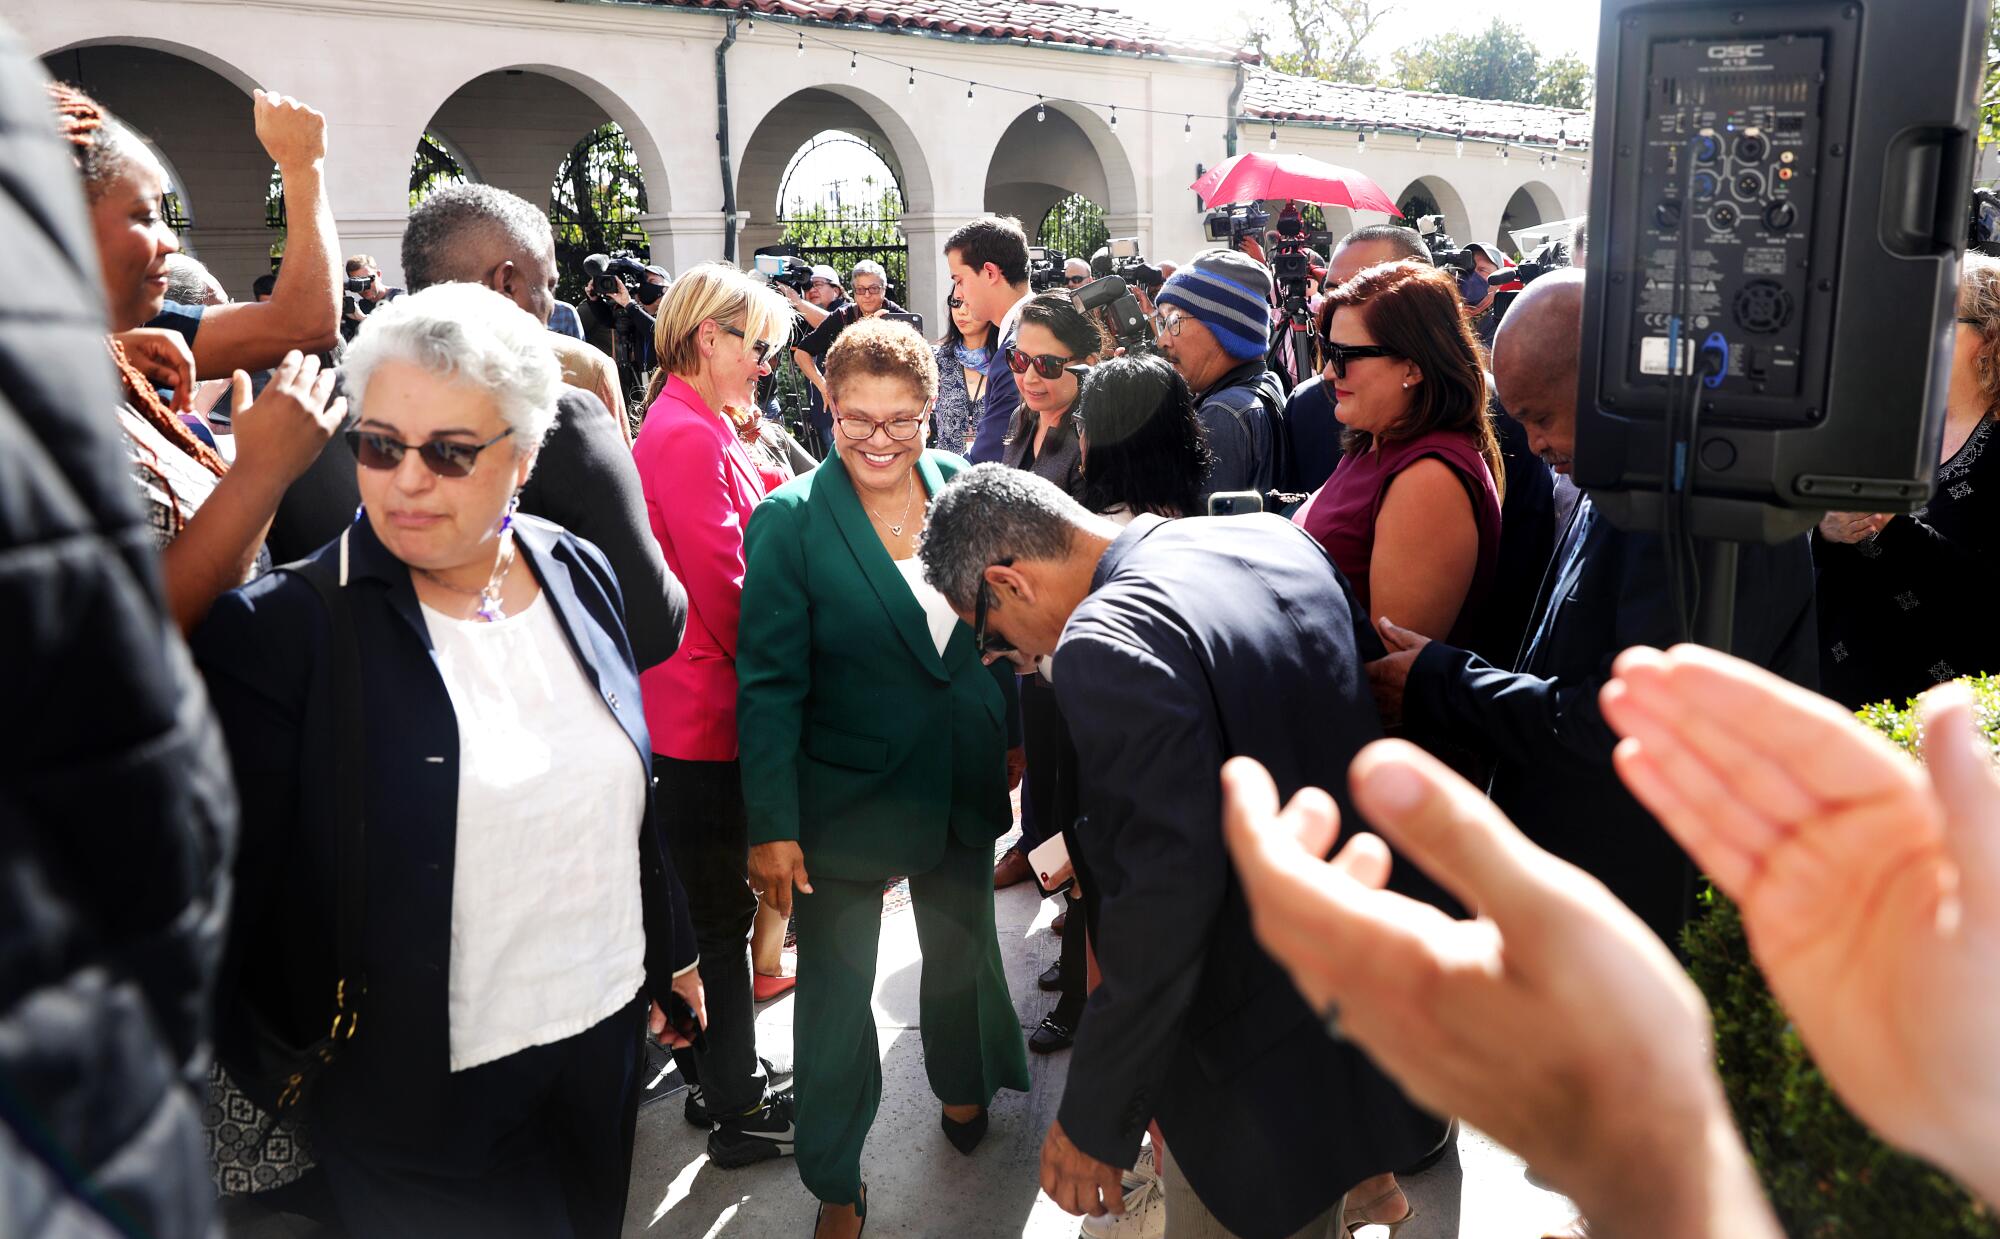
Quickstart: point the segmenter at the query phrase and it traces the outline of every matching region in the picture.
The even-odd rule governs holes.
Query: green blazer
[[[988,846],[1012,824],[1005,753],[1019,733],[1016,677],[1006,663],[982,666],[969,626],[960,622],[940,657],[921,607],[870,523],[842,461],[833,457],[778,489],[755,508],[745,536],[746,564],[737,652],[740,763],[752,844],[797,840],[810,875],[868,881],[928,871],[941,861],[949,832],[967,845]],[[916,466],[927,496],[968,465],[955,455],[926,450]]]

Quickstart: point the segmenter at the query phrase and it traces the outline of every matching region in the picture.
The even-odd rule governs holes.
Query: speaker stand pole
[[[1695,642],[1728,654],[1732,643],[1740,544],[1734,541],[1714,540],[1700,542],[1701,570],[1701,601],[1696,623]]]

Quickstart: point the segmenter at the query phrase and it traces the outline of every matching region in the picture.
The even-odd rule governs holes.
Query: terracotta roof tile
[[[1466,137],[1494,139],[1503,138],[1538,144],[1552,144],[1563,135],[1573,147],[1586,145],[1590,136],[1590,112],[1375,86],[1329,82],[1281,73],[1260,65],[1250,69],[1241,105],[1244,115],[1269,120],[1291,120],[1376,126],[1388,130],[1417,128],[1433,132],[1465,133]]]
[[[1157,30],[1129,12],[1073,0],[907,0],[893,9],[825,0],[649,0],[666,6],[738,11],[750,16],[766,14],[832,23],[867,24],[972,37],[1014,39],[1097,48],[1146,55],[1168,55],[1230,61],[1255,62],[1256,53],[1243,48],[1178,38]]]

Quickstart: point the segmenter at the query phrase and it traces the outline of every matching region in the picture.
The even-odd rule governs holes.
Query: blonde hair
[[[936,398],[939,380],[934,350],[912,327],[902,322],[872,318],[863,320],[845,329],[828,352],[823,373],[828,391],[838,398],[838,392],[850,379],[864,375],[905,379],[921,396],[927,406]]]
[[[711,262],[695,265],[672,283],[656,315],[655,344],[659,364],[651,385],[655,392],[668,375],[693,376],[702,366],[697,340],[702,323],[709,320],[742,330],[747,344],[770,340],[780,350],[790,336],[793,313],[783,297],[774,290],[760,284],[730,264]]]
[[[1974,361],[1975,377],[1987,413],[2000,412],[2000,259],[1978,254],[1966,254],[1957,295],[1957,313],[1959,317],[1976,320],[1981,339]]]

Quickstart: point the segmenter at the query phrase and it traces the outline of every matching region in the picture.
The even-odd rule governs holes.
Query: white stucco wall
[[[245,0],[0,0],[0,13],[39,55],[89,43],[160,48],[205,66],[201,109],[153,135],[188,182],[200,249],[240,296],[256,271],[263,202],[251,165],[269,166],[248,141],[248,99],[232,117],[222,82],[243,93],[256,84],[304,98],[329,116],[328,187],[344,253],[369,251],[396,277],[411,157],[421,132],[436,127],[463,150],[479,175],[543,204],[563,149],[607,116],[630,135],[646,175],[655,258],[674,270],[723,255],[725,226],[713,52],[725,25],[715,13],[620,4],[534,0]],[[1111,235],[1139,235],[1149,257],[1182,260],[1204,245],[1192,180],[1225,157],[1225,122],[1182,114],[1224,115],[1236,74],[1232,66],[811,27],[811,32],[895,62],[863,61],[851,75],[846,53],[808,42],[801,57],[795,26],[766,21],[744,30],[728,55],[730,159],[744,254],[769,235],[778,175],[801,141],[829,125],[867,133],[888,152],[906,194],[901,226],[910,247],[911,307],[940,322],[948,285],[939,249],[952,228],[992,207],[1031,210],[1054,190],[1084,192],[1106,208]],[[1554,216],[1581,213],[1587,186],[1577,164],[1539,169],[1532,154],[1498,159],[1495,146],[1473,142],[1455,159],[1449,141],[1376,137],[1357,155],[1353,133],[1284,124],[1279,145],[1367,172],[1393,196],[1426,175],[1462,240],[1495,241],[1505,204],[1524,185]],[[1049,101],[1050,124],[1033,122],[1037,94],[1121,105],[1115,129],[1103,109]],[[105,99],[147,129],[146,92],[128,86]],[[919,72],[916,92],[907,90],[907,65],[978,82],[969,108],[964,87]],[[1268,124],[1245,125],[1239,149],[1266,149]]]

